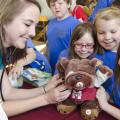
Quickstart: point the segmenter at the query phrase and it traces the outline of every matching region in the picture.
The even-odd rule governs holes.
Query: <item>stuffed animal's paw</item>
[[[100,109],[98,104],[97,101],[89,101],[91,102],[86,102],[81,105],[81,110],[80,111],[81,117],[85,120],[95,120],[99,115]]]
[[[62,114],[68,114],[72,112],[76,109],[77,105],[74,105],[76,104],[69,102],[71,103],[67,102],[63,102],[65,103],[59,103],[57,106],[57,111],[61,113]]]

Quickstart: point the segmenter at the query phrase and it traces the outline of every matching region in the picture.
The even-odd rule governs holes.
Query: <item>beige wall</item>
[[[41,15],[49,17],[47,18],[49,19],[53,18],[53,15],[51,11],[47,5],[46,0],[38,0],[38,1],[40,4],[42,8],[42,12]]]

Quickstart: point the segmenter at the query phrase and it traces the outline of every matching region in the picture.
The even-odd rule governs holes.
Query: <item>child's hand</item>
[[[23,66],[14,66],[11,71],[10,70],[8,77],[9,75],[9,79],[10,81],[12,86],[15,87],[21,87],[23,82],[23,79],[19,79],[21,74],[22,74],[23,70]],[[19,81],[19,82],[18,83],[18,81]]]
[[[96,94],[96,98],[97,98],[101,108],[102,109],[104,110],[104,107],[105,109],[108,104],[108,100],[107,97],[108,99],[107,94],[104,88],[102,87],[100,87],[97,92]]]
[[[15,78],[17,80],[23,72],[23,66],[14,66],[11,71],[11,73],[14,79]]]

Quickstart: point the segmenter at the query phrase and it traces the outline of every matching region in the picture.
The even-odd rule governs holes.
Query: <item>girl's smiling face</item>
[[[74,46],[75,44],[74,50],[77,55],[81,58],[86,58],[90,56],[92,53],[93,55],[94,49],[94,40],[90,33],[88,32],[86,32],[79,40],[75,41]]]
[[[108,50],[116,51],[118,47],[120,40],[120,23],[118,19],[108,20],[108,21],[100,19],[96,22],[98,23],[96,29],[97,27],[97,35],[99,44],[105,49]]]

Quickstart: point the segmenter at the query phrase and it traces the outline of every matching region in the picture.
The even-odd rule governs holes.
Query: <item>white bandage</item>
[[[95,85],[96,87],[100,87],[109,77],[106,72],[106,74],[104,74],[99,70],[97,70],[96,75]]]
[[[74,71],[69,71],[67,74],[65,79],[66,79],[71,75],[75,73]]]
[[[12,74],[10,74],[9,77],[10,82],[12,86],[16,88],[21,87],[22,87],[23,83],[23,79],[24,78],[20,77],[17,79],[18,78],[13,78]]]

